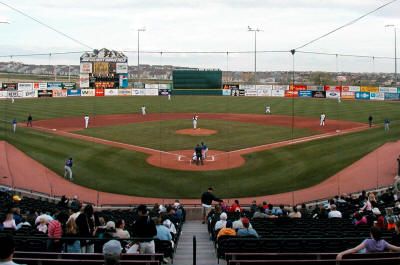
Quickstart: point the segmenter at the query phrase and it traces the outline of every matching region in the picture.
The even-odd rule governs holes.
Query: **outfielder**
[[[265,113],[267,114],[271,114],[270,106],[268,104],[265,108]]]
[[[142,115],[146,115],[146,107],[144,105],[141,107],[141,111]]]
[[[14,118],[12,122],[12,128],[14,134],[16,132],[17,122],[16,118]]]
[[[168,93],[168,99],[170,102],[171,98],[171,93]]]
[[[66,160],[64,168],[65,172],[64,170],[64,178],[68,177],[66,176],[68,175],[70,180],[72,181],[73,180],[72,175],[72,168],[73,162],[71,156],[70,158]]]
[[[325,113],[322,113],[320,116],[320,126],[325,126],[325,123],[326,117]]]
[[[198,116],[199,115],[195,114],[192,119],[193,125],[193,129],[197,129],[197,126]]]
[[[86,129],[87,129],[89,124],[89,119],[90,119],[88,115],[87,114],[84,116],[85,128]]]

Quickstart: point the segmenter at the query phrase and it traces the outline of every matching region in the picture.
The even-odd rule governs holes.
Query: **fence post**
[[[196,236],[193,236],[193,265],[196,265]]]

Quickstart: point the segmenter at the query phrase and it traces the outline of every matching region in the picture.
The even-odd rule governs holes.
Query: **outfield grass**
[[[43,119],[67,116],[81,116],[85,113],[95,114],[129,113],[138,112],[141,105],[145,104],[150,112],[221,112],[244,113],[263,113],[265,103],[271,106],[273,114],[291,115],[293,106],[294,113],[299,116],[318,117],[322,110],[331,118],[365,122],[370,113],[380,122],[385,117],[395,120],[400,114],[398,103],[384,102],[375,102],[345,101],[340,104],[332,100],[295,99],[255,98],[211,97],[173,97],[172,102],[162,97],[79,98],[18,100],[13,104],[9,101],[0,101],[0,118],[8,122],[0,125],[0,139],[6,140],[35,159],[61,175],[65,158],[71,156],[75,159],[74,177],[79,184],[99,190],[125,194],[156,197],[180,198],[197,198],[204,189],[212,184],[217,190],[219,196],[227,197],[253,196],[271,194],[295,190],[319,183],[378,147],[386,142],[398,140],[400,136],[400,125],[395,122],[391,124],[392,128],[389,133],[385,133],[382,127],[348,135],[315,141],[246,155],[246,164],[242,167],[230,170],[201,172],[184,172],[153,167],[144,162],[146,155],[139,153],[62,137],[19,127],[16,135],[11,134],[10,120],[15,116],[19,121],[26,119],[27,113],[32,113],[34,119]]]
[[[174,150],[193,149],[196,144],[204,141],[210,149],[215,149],[225,151],[229,151],[296,138],[316,134],[317,132],[305,129],[294,128],[293,135],[291,128],[287,127],[253,124],[255,123],[234,122],[219,120],[205,120],[201,119],[201,128],[217,130],[217,134],[206,136],[195,136],[175,134],[177,130],[190,128],[191,124],[191,120],[181,120],[163,121],[145,122],[114,126],[110,126],[91,128],[75,132],[80,134],[92,136],[109,140],[152,148],[157,150],[170,151]]]

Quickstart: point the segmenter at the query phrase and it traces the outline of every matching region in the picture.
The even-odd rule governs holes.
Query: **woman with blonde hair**
[[[74,218],[70,218],[67,222],[64,237],[65,238],[66,250],[67,253],[79,253],[81,252],[80,247],[80,241],[76,238],[79,236],[78,229],[77,225]]]

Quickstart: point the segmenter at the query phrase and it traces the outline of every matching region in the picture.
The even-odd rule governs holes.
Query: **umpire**
[[[202,148],[199,144],[198,144],[197,144],[194,150],[196,154],[196,165],[199,165],[199,160],[201,163],[202,166],[203,164]]]

